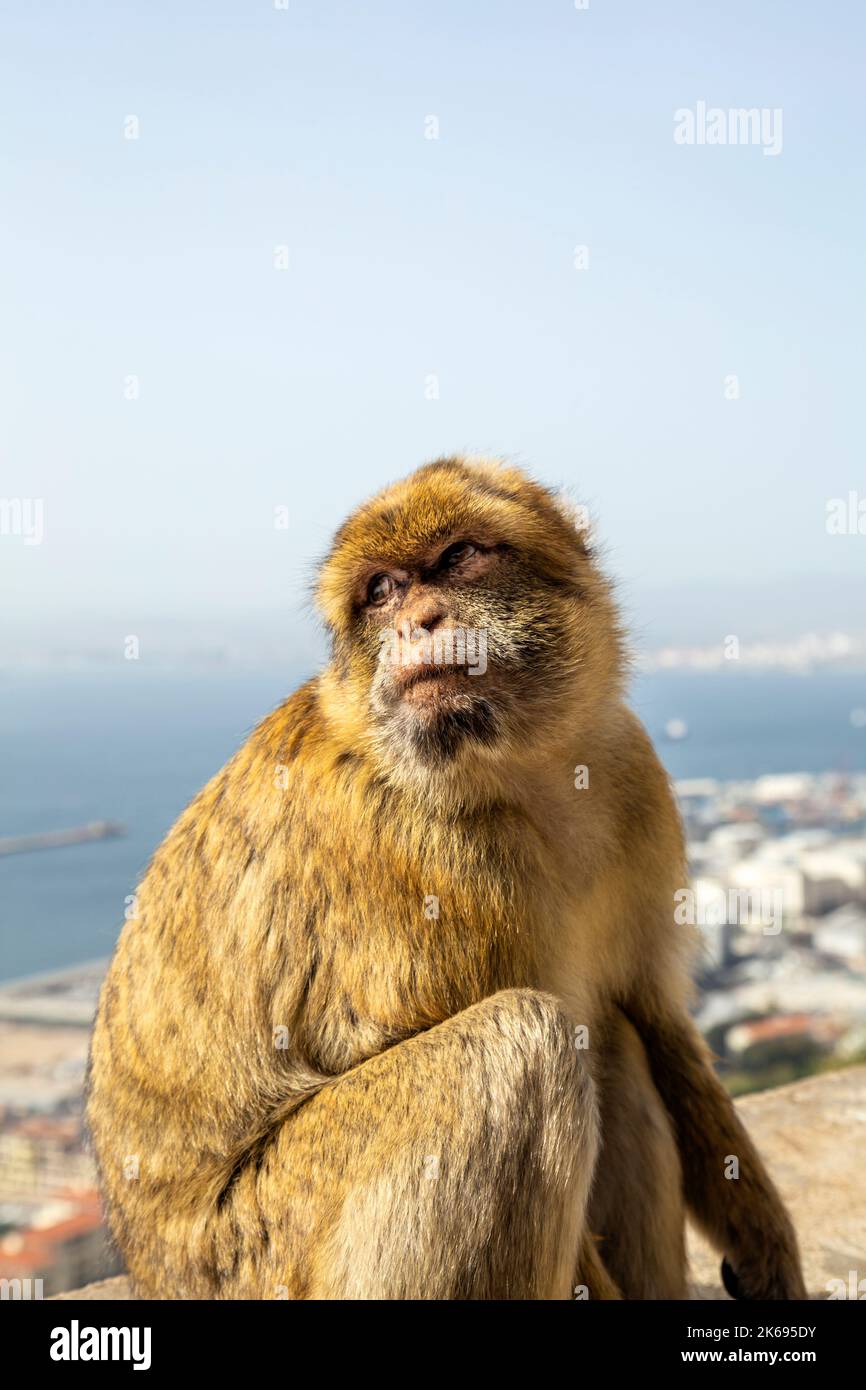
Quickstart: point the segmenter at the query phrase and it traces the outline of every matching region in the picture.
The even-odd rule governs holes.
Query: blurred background
[[[268,710],[322,663],[325,648],[308,600],[313,570],[334,528],[360,499],[428,458],[465,449],[508,455],[589,507],[634,640],[633,697],[677,786],[689,837],[695,912],[705,942],[696,1012],[733,1092],[762,1088],[866,1057],[866,493],[862,433],[862,10],[858,5],[633,3],[337,3],[321,0],[53,4],[2,9],[0,55],[0,292],[4,308],[0,366],[0,770],[0,1277],[41,1279],[46,1295],[113,1272],[80,1119],[88,1030],[104,967],[149,856],[180,810]]]

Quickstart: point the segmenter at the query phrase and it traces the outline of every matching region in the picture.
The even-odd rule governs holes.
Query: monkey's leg
[[[282,1126],[254,1181],[257,1217],[267,1233],[267,1249],[259,1263],[259,1282],[283,1283],[295,1297],[334,1299],[541,1299],[570,1297],[598,1140],[594,1088],[569,1024],[553,997],[530,990],[507,990],[485,1000],[436,1027],[374,1057],[325,1088]],[[234,1186],[239,1198],[246,1183]]]
[[[671,1120],[652,1081],[643,1044],[631,1024],[617,1012],[599,1048],[599,1081],[602,1141],[589,1208],[588,1226],[600,1238],[598,1252],[625,1299],[682,1299],[687,1297],[684,1204],[681,1167]]]
[[[585,1289],[591,1299],[603,1301],[617,1301],[622,1299],[622,1294],[603,1261],[598,1249],[595,1237],[587,1229],[582,1240],[575,1280],[575,1297],[582,1296],[578,1291]]]
[[[647,1019],[635,1011],[635,1022],[645,1046],[653,1079],[673,1122],[682,1166],[685,1198],[692,1214],[711,1240],[727,1255],[744,1297],[755,1299],[806,1299],[794,1229],[783,1204],[735,1110],[732,1101],[713,1071],[708,1050],[688,1016]]]

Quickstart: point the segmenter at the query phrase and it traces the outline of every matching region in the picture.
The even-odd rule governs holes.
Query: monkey
[[[724,1256],[726,1288],[752,1300],[805,1298],[795,1233],[785,1208],[717,1075],[689,1013],[695,933],[674,922],[675,895],[687,876],[683,834],[670,782],[627,699],[628,647],[612,588],[587,528],[559,494],[508,461],[460,455],[433,460],[364,503],[340,527],[318,573],[316,596],[331,642],[327,665],[273,711],[180,816],[148,866],[102,987],[88,1063],[87,1119],[110,1224],[137,1296],[145,1299],[438,1300],[682,1299],[688,1296],[684,1231],[688,1212]]]

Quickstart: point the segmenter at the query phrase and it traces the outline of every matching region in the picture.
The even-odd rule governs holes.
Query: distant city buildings
[[[122,1272],[122,1264],[109,1245],[97,1192],[92,1187],[89,1192],[79,1192],[67,1197],[60,1193],[53,1197],[27,1203],[0,1202],[0,1279],[5,1280],[4,1297],[38,1296],[46,1297]]]
[[[720,1059],[720,1070],[734,1090],[756,1089],[866,1055],[866,774],[794,774],[765,776],[751,782],[693,779],[675,784],[687,833],[695,922],[703,941],[697,1020]]]
[[[120,1271],[120,1260],[108,1242],[99,1201],[94,1163],[85,1148],[83,1130],[83,1091],[90,1026],[105,965],[104,961],[0,986],[0,1298],[45,1297]]]

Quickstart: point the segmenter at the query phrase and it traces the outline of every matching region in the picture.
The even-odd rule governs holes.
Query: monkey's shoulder
[[[297,689],[259,723],[232,757],[191,800],[167,835],[157,853],[182,854],[184,849],[200,853],[225,848],[224,842],[255,839],[284,818],[288,797],[298,787],[300,766],[327,745],[318,697],[318,678],[313,678]]]
[[[601,784],[601,794],[607,802],[619,842],[633,848],[641,846],[662,847],[670,854],[682,841],[680,819],[670,778],[662,764],[646,728],[631,708],[622,703],[612,714],[589,775],[596,771],[596,785]]]

